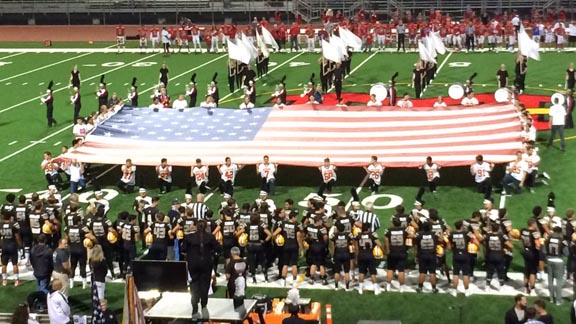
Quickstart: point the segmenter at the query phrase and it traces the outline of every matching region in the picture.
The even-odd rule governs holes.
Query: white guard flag
[[[340,37],[339,37],[332,35],[330,38],[330,43],[338,52],[340,59],[339,63],[340,62],[348,56],[346,49],[346,46]]]
[[[539,44],[532,40],[528,35],[525,30],[522,24],[518,33],[518,47],[521,54],[526,56],[529,58],[536,60],[540,60],[539,49]]]
[[[322,54],[325,59],[338,63],[341,63],[341,57],[339,53],[339,50],[337,49],[330,43],[325,40],[322,40],[321,47],[322,45]]]
[[[239,44],[238,45],[229,39],[228,38],[227,45],[229,57],[231,59],[233,59],[246,64],[250,64],[251,56],[250,52],[246,49],[243,45]]]
[[[243,32],[241,35],[241,43],[240,45],[244,46],[249,52],[251,61],[253,61],[257,58],[258,54],[258,51],[254,46],[248,39],[246,35]]]
[[[419,55],[420,59],[426,62],[431,62],[436,63],[436,60],[432,57],[431,56],[428,50],[424,44],[423,45],[422,41],[419,41],[418,46]]]
[[[446,53],[446,49],[444,44],[442,41],[441,37],[439,36],[439,32],[430,32],[431,38],[437,53],[441,55],[443,55]]]
[[[267,47],[267,46],[263,40],[262,36],[257,33],[256,32],[257,42],[258,48],[260,49],[264,57],[268,58],[269,56],[269,51]]]
[[[262,32],[262,40],[263,40],[265,44],[270,45],[275,49],[279,49],[279,47],[272,35],[266,28],[262,26],[261,28]]]
[[[352,48],[357,51],[360,51],[362,47],[362,42],[361,38],[360,38],[349,30],[341,27],[339,30],[340,37],[345,44],[347,46]]]

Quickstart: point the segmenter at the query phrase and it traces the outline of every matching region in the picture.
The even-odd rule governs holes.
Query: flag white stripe
[[[415,127],[428,126],[455,125],[469,123],[481,123],[499,121],[504,119],[507,120],[516,117],[515,114],[509,114],[505,115],[497,115],[483,118],[480,122],[476,117],[457,119],[431,120],[395,120],[391,119],[386,121],[362,122],[356,122],[352,123],[348,120],[343,119],[342,122],[328,122],[324,121],[319,127],[318,121],[290,121],[282,122],[270,121],[266,123],[266,127],[273,128],[303,128],[308,127],[323,128],[347,128],[354,129],[358,128],[379,127],[385,128],[390,127]]]
[[[279,138],[285,137],[288,138],[330,138],[334,139],[343,138],[366,138],[375,137],[382,138],[408,136],[431,136],[445,134],[454,134],[476,132],[486,131],[487,132],[505,128],[514,127],[518,127],[518,121],[498,124],[477,126],[468,126],[453,128],[425,130],[416,130],[396,131],[391,133],[375,132],[358,132],[354,133],[330,132],[305,132],[307,131],[290,132],[274,130],[273,129],[269,130],[263,129],[258,133],[258,137]]]

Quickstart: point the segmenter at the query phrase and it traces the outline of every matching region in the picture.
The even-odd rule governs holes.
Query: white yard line
[[[25,54],[25,52],[19,52],[14,54],[13,54],[2,57],[0,57],[0,60],[2,60],[17,56]]]
[[[374,57],[375,55],[379,53],[380,52],[375,52],[372,54],[355,67],[348,75],[343,78],[346,79],[355,72],[361,67],[368,61]],[[331,92],[334,88],[334,86],[333,86],[329,89],[328,89],[327,93]]]
[[[505,208],[506,199],[506,195],[502,195],[500,196],[500,200],[499,207],[500,209]]]
[[[103,74],[107,74],[132,65],[132,64],[137,63],[141,61],[146,60],[158,54],[159,53],[156,53],[145,57],[128,63],[110,70],[99,73],[98,74],[83,80],[83,82],[99,78]],[[24,101],[12,106],[0,110],[0,114],[18,107],[40,99],[43,96],[38,96],[31,99]],[[68,85],[60,88],[53,91],[53,93],[68,89]]]
[[[54,136],[70,129],[74,126],[73,125],[69,125],[43,138],[38,141],[34,141],[29,145],[23,148],[0,159],[0,163],[29,149],[40,143],[44,142],[48,139]],[[137,60],[136,60],[126,64],[107,71],[104,73],[109,73],[132,65],[133,64],[147,59],[158,54],[153,54]],[[38,99],[38,97],[28,100],[16,105],[5,109],[0,111],[1,113],[27,103]],[[87,81],[91,79],[99,78],[101,74],[99,74],[84,80]],[[53,91],[56,92],[69,88],[67,86]]]
[[[55,66],[63,63],[81,58],[96,53],[94,52],[89,52],[84,54],[67,59],[63,60],[44,66],[25,72],[2,79],[0,81],[1,82],[7,81],[18,77],[26,75]]]
[[[45,143],[45,141],[59,134],[72,128],[73,126],[74,125],[69,125],[65,127],[43,138],[38,141],[34,141],[29,145],[19,150],[0,159],[0,163],[29,149],[35,146],[40,143]]]
[[[434,80],[431,80],[429,86],[425,88],[422,92],[424,94],[429,87],[434,81],[439,74],[441,70],[447,62],[451,56],[454,52],[452,51],[450,51],[448,55],[445,57],[443,61],[440,65],[436,71],[434,78]]]
[[[170,79],[171,81],[179,78],[185,75],[189,75],[191,72],[196,70],[213,63],[214,62],[228,55],[229,54],[226,54],[219,56],[216,58],[202,64],[186,71],[175,76]],[[141,92],[139,93],[145,93],[157,87],[157,84],[153,86],[148,88]],[[144,86],[145,83],[140,84]]]
[[[294,56],[280,64],[276,66],[268,72],[268,74],[271,73],[279,68],[292,61],[298,57],[305,53],[306,52],[302,52]],[[242,89],[242,87],[238,89],[237,89],[233,92],[219,99],[221,101],[222,101],[230,97]],[[254,80],[257,81],[262,78],[258,77]]]

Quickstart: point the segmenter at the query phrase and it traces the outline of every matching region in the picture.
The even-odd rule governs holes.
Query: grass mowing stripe
[[[372,54],[358,65],[346,76],[343,78],[346,79],[355,72],[361,67],[368,61],[374,57],[375,55],[379,53],[380,52],[375,52]],[[328,89],[327,93],[332,92],[330,91],[334,89],[334,86],[333,86],[329,89]]]
[[[159,53],[156,53],[145,57],[128,63],[123,65],[104,72],[98,73],[98,74],[83,80],[83,82],[84,82],[98,78],[103,74],[109,73],[130,66],[135,63],[148,59],[158,54]],[[18,107],[36,100],[40,99],[42,96],[38,96],[31,99],[21,102],[17,104],[4,109],[0,110],[0,114]],[[60,92],[60,91],[68,89],[68,85],[60,88],[53,91],[53,93]]]
[[[302,52],[298,54],[280,64],[275,67],[268,72],[271,73],[279,68],[292,61],[298,57],[305,53],[306,52]],[[240,88],[235,90],[234,92],[230,93],[219,100],[222,104],[222,100],[223,101],[231,96],[237,92],[242,89],[242,87]],[[260,78],[261,77],[257,77],[254,81],[258,81]]]
[[[94,52],[90,52],[77,56],[75,56],[71,58],[63,60],[41,67],[25,72],[6,78],[0,80],[0,82],[8,81],[9,80],[32,73],[57,65],[73,60],[93,54],[94,54]]]

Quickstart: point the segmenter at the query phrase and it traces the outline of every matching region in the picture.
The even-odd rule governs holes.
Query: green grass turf
[[[0,66],[0,83],[4,95],[0,108],[0,189],[22,188],[21,194],[45,189],[45,180],[39,166],[44,150],[58,154],[61,145],[71,142],[72,106],[68,104],[69,89],[56,91],[55,116],[60,124],[49,130],[45,125],[45,109],[37,98],[51,79],[61,84],[53,88],[57,90],[66,87],[72,65],[78,63],[84,82],[81,91],[83,102],[82,115],[96,109],[95,88],[101,74],[105,73],[110,92],[116,92],[124,98],[133,75],[137,76],[141,95],[140,102],[147,105],[151,87],[157,83],[160,64],[166,62],[170,70],[169,90],[172,94],[181,93],[192,72],[196,72],[200,95],[215,72],[219,72],[221,97],[228,94],[226,82],[226,57],[221,54],[190,55],[130,54],[28,53],[4,59],[9,53],[0,53],[0,62],[8,61],[13,63]],[[512,303],[510,297],[480,296],[457,300],[451,297],[392,293],[375,296],[305,290],[302,294],[332,305],[336,323],[353,323],[360,319],[399,318],[406,323],[426,322],[431,316],[446,323],[459,323],[458,303],[462,303],[463,323],[486,323],[501,322],[502,314]],[[534,195],[524,194],[506,199],[506,204],[515,227],[522,227],[534,204],[544,205],[548,191],[556,191],[558,211],[572,207],[571,188],[575,185],[571,164],[575,157],[576,144],[569,140],[566,153],[541,146],[542,168],[553,177],[549,187],[539,187]],[[464,54],[453,53],[427,92],[426,97],[446,95],[446,84],[465,81],[474,71],[479,74],[476,80],[476,92],[492,92],[495,88],[495,73],[500,63],[505,63],[513,76],[513,53]],[[416,53],[404,54],[379,53],[364,62],[372,54],[354,54],[352,69],[365,62],[345,83],[345,92],[368,92],[370,84],[388,80],[395,71],[400,71],[398,93],[414,91],[405,84],[410,83],[412,66],[417,58]],[[471,179],[463,167],[442,172],[442,184],[438,197],[424,196],[428,207],[436,207],[449,224],[468,215],[475,209],[481,207],[481,196],[473,191]],[[257,105],[265,105],[277,82],[285,75],[289,94],[300,94],[311,73],[318,73],[318,54],[303,54],[291,61],[310,64],[293,68],[284,63],[297,54],[273,54],[270,75],[257,82],[259,95]],[[564,82],[564,71],[571,58],[569,53],[544,53],[540,62],[530,61],[527,82],[528,92],[549,95]],[[281,167],[278,174],[277,205],[289,197],[299,202],[316,189],[319,176],[314,169]],[[388,169],[384,176],[384,184],[380,192],[401,196],[409,209],[419,186],[424,180],[424,175],[416,170]],[[248,166],[239,173],[235,197],[240,202],[251,202],[258,194],[256,173],[253,166]],[[11,312],[35,287],[35,283],[27,283],[21,288],[0,288],[0,312]],[[360,168],[342,168],[335,192],[342,195],[333,198],[349,202],[349,188],[358,186],[365,175]],[[172,198],[183,199],[183,187],[188,170],[178,167],[175,173],[175,191],[162,197],[160,207],[166,211]],[[79,311],[90,310],[89,292],[74,288],[72,292],[73,307]],[[122,309],[123,286],[111,284],[107,290],[111,309]],[[131,206],[134,195],[120,195],[112,200],[112,217]],[[97,181],[102,187],[112,189],[119,176],[117,167]],[[550,306],[552,314],[567,321],[567,306],[560,307]],[[267,290],[250,288],[249,293],[264,292],[272,296],[285,295],[285,289]],[[393,210],[376,211],[386,227]],[[240,104],[240,91],[227,99],[229,108]],[[519,272],[523,262],[516,250],[512,269]],[[218,208],[221,198],[216,193],[207,203],[213,209]],[[154,181],[143,181],[152,196],[158,194]],[[463,68],[450,68],[448,62],[471,62],[470,66]],[[135,61],[157,63],[147,67],[133,67]],[[154,172],[149,168],[139,168],[139,174],[151,176]],[[101,65],[108,62],[122,62],[131,64],[109,67]],[[213,169],[211,183],[215,187],[217,173]],[[548,132],[540,132],[539,139],[547,140]],[[430,312],[415,312],[412,304]],[[111,166],[95,166],[100,173]],[[360,195],[363,199],[369,194],[365,188]],[[386,198],[381,198],[376,204],[387,204]],[[565,136],[575,136],[571,129]],[[4,47],[22,44],[0,44]],[[191,151],[191,162],[196,157]],[[33,144],[41,138],[44,142]]]

